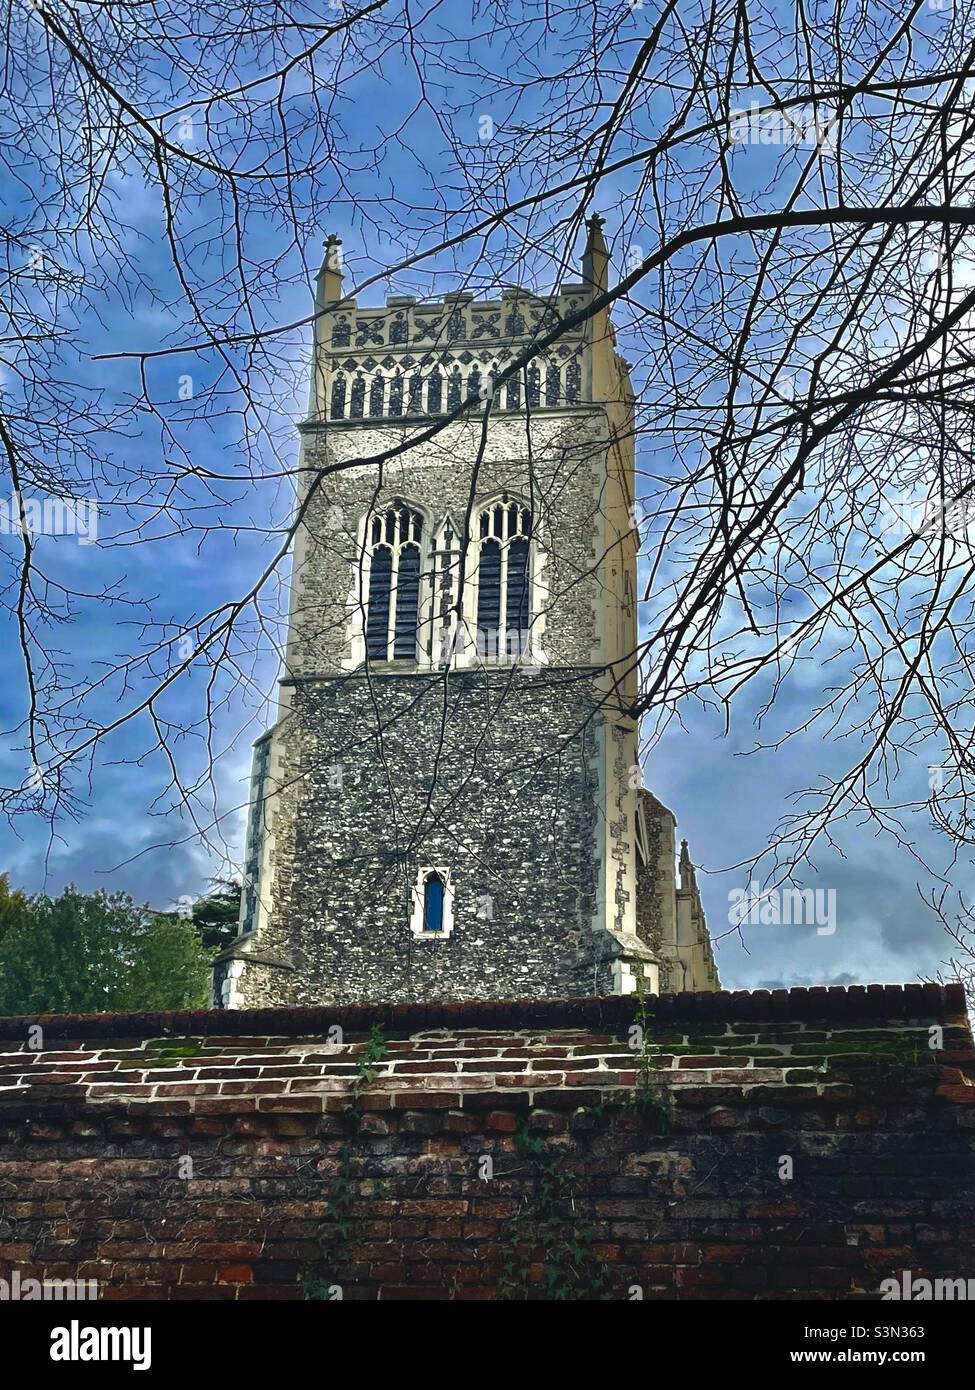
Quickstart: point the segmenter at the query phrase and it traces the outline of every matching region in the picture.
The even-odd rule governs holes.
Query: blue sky
[[[17,886],[55,891],[71,881],[86,889],[121,888],[160,907],[202,890],[208,877],[240,859],[251,743],[268,715],[258,691],[272,691],[276,660],[268,644],[253,669],[253,687],[229,680],[215,723],[218,756],[213,783],[196,801],[207,840],[167,792],[168,769],[144,717],[127,724],[104,745],[74,785],[77,814],[52,826],[27,816],[0,826],[0,863]],[[186,500],[197,518],[245,528],[209,537],[201,555],[191,534],[153,525],[151,541],[132,548],[123,542],[138,490],[130,478],[102,502],[98,546],[78,547],[71,538],[41,538],[40,553],[52,572],[83,589],[116,582],[124,594],[146,601],[146,609],[84,604],[56,641],[78,677],[131,647],[145,618],[181,629],[193,615],[244,590],[268,555],[289,510],[289,487],[274,482],[190,485]],[[719,967],[726,987],[912,980],[935,972],[948,950],[945,938],[916,891],[922,873],[903,847],[847,824],[836,848],[822,847],[803,884],[836,889],[837,931],[826,937],[811,927],[750,927],[744,948],[735,939],[719,944]],[[850,752],[823,744],[817,732],[751,757],[760,692],[756,687],[736,703],[730,733],[708,712],[689,706],[669,729],[645,766],[646,783],[675,813],[697,864],[708,917],[716,936],[727,922],[728,890],[741,884],[741,872],[719,872],[758,850],[811,772],[842,768]],[[159,192],[129,170],[112,174],[111,188],[145,284],[127,296],[106,287],[95,318],[79,323],[71,368],[108,400],[127,398],[139,385],[134,365],[96,361],[104,350],[154,348],[180,339],[188,320],[162,234]],[[422,229],[436,184],[447,168],[435,118],[421,110],[375,176],[364,159],[355,187],[375,198],[375,224],[353,223],[339,200],[308,235],[302,254],[314,274],[326,231],[342,234],[352,281],[383,267],[413,241],[430,244]],[[303,410],[307,332],[277,340],[279,394],[265,401],[267,430],[255,434],[215,410],[194,418],[175,403],[183,374],[193,377],[194,410],[218,377],[214,356],[167,358],[150,369],[150,383],[193,463],[224,473],[238,468],[248,440],[266,473],[294,463],[298,442],[291,423]],[[380,110],[374,75],[364,71],[348,89],[342,133],[349,149],[371,147],[382,126],[412,105],[407,73],[389,61]],[[23,715],[25,690],[9,613],[0,626],[8,677],[0,686],[0,770],[6,783],[17,783],[26,765],[16,728]],[[132,471],[156,469],[173,451],[152,419],[142,418],[124,438],[105,439],[102,446]],[[797,719],[823,681],[816,662],[802,666],[783,690],[763,739]],[[303,286],[284,277],[279,285],[263,286],[256,300],[264,324],[288,322],[309,311]],[[599,193],[591,210],[605,210],[617,276],[639,228],[621,226],[618,200],[629,192],[623,183]],[[451,258],[443,257],[388,287],[390,292],[428,292],[458,287]],[[280,223],[254,214],[248,224],[248,250],[254,261],[284,248]],[[194,671],[165,702],[164,710],[177,723],[198,709],[205,675]],[[901,773],[894,800],[925,795],[928,755],[921,752]],[[144,671],[127,691],[112,686],[94,708],[103,718],[137,697]],[[911,823],[910,833],[935,861],[945,855],[922,812]],[[487,108],[502,125],[505,113],[475,95],[469,112],[472,161],[480,157],[476,119]],[[413,237],[392,237],[383,206],[410,207]],[[179,739],[180,755],[188,771],[205,766],[205,752],[196,734]],[[225,246],[192,259],[201,281],[228,254]],[[765,168],[754,155],[746,180],[761,188]],[[541,285],[559,247],[535,259]],[[271,586],[266,595],[267,612],[280,612],[282,591]],[[187,214],[190,226],[205,226],[206,205]],[[8,561],[17,558],[16,539],[0,536]],[[503,260],[490,268],[504,282],[510,267]],[[967,863],[956,878],[962,888],[972,877]],[[289,275],[299,269],[296,250],[287,263]],[[364,301],[383,302],[379,286]],[[8,188],[0,203],[21,195]],[[328,202],[324,177],[319,202]]]

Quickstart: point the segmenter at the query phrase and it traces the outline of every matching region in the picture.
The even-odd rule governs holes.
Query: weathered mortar
[[[960,986],[908,986],[679,996],[649,1002],[657,1077],[671,1100],[667,1133],[632,1104],[640,1070],[633,999],[589,999],[0,1021],[0,1278],[21,1272],[100,1280],[104,1298],[300,1298],[300,1276],[316,1268],[348,1298],[496,1298],[511,1234],[530,1246],[539,1193],[534,1165],[516,1145],[519,1128],[544,1141],[544,1152],[575,1194],[562,1213],[607,1277],[609,1297],[682,1298],[875,1298],[881,1281],[907,1268],[917,1277],[973,1277],[975,1058]],[[388,1052],[361,1096],[361,1124],[351,1135],[346,1112],[366,1033],[378,1023]],[[345,1166],[353,1189],[347,1237],[329,1238],[328,1206]],[[29,1050],[28,1028],[41,1023],[46,1050]],[[545,1254],[538,1250],[535,1291],[544,1291]],[[792,1179],[780,1178],[783,1155],[794,1161]],[[484,1155],[493,1161],[493,1177],[482,1178]]]

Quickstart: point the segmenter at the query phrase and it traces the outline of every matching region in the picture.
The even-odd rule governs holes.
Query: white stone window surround
[[[466,565],[464,603],[464,630],[457,642],[458,654],[455,664],[459,666],[545,666],[549,660],[543,649],[548,591],[545,571],[548,557],[544,542],[544,526],[537,513],[523,495],[507,490],[477,500],[472,510]],[[531,515],[531,534],[529,540],[529,625],[528,650],[514,658],[505,651],[493,656],[479,652],[477,644],[477,621],[482,537],[480,531],[481,517],[499,507],[506,509],[514,506]],[[502,563],[502,612],[504,611],[507,569]],[[516,535],[504,537],[502,544],[503,552]],[[490,534],[483,540],[499,538]]]
[[[459,581],[461,536],[456,522],[447,513],[434,525],[429,508],[407,495],[396,496],[395,503],[418,513],[422,519],[420,591],[416,664],[397,662],[398,668],[418,670],[444,670],[444,655],[449,652],[451,669],[468,669],[483,666],[546,666],[549,659],[543,648],[549,590],[546,572],[548,557],[544,539],[544,525],[523,496],[508,490],[477,499],[472,509],[465,563],[461,628],[453,633],[446,631],[439,617],[441,558],[446,552],[445,533],[450,530],[453,536],[449,565],[452,586],[451,608],[456,604],[456,588]],[[532,513],[532,532],[529,545],[529,601],[530,613],[529,648],[518,660],[487,658],[477,648],[477,622],[481,516],[496,507],[516,505]],[[368,531],[375,515],[384,515],[393,498],[365,512],[358,520],[352,582],[346,605],[349,616],[346,628],[349,655],[341,663],[344,670],[359,670],[366,662],[365,632],[372,552]]]
[[[231,960],[227,966],[226,972],[220,986],[220,1000],[214,999],[214,1006],[230,1010],[234,1010],[243,1007],[243,996],[242,991],[244,970],[245,966],[243,960]]]
[[[366,663],[366,629],[373,548],[370,537],[371,526],[376,517],[384,517],[390,508],[400,508],[417,513],[421,519],[419,593],[417,633],[417,659],[414,664],[400,658],[397,666],[429,667],[426,650],[432,616],[433,596],[431,592],[433,534],[429,510],[408,496],[398,495],[371,508],[359,518],[356,531],[356,554],[352,564],[352,582],[346,604],[348,615],[346,630],[349,654],[341,663],[343,670],[356,670]],[[396,569],[394,560],[390,609],[388,646],[392,648],[395,630],[395,601]],[[373,659],[372,666],[379,664]]]
[[[453,885],[449,868],[441,865],[423,865],[418,868],[417,875],[411,893],[410,929],[414,938],[426,940],[442,940],[448,938],[454,928],[453,899]],[[438,875],[444,885],[443,908],[443,922],[440,930],[428,931],[424,929],[425,888],[427,880],[432,875]]]

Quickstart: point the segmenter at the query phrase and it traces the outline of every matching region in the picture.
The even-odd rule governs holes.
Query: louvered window
[[[416,655],[420,586],[420,551],[418,546],[411,543],[402,548],[399,558],[394,635],[394,659],[416,660]]]
[[[530,557],[531,513],[518,503],[503,502],[481,512],[478,525],[477,644],[479,655],[486,660],[502,661],[520,656],[528,651],[531,622],[531,590]]]
[[[421,514],[404,505],[396,505],[370,519],[368,531],[370,558],[365,633],[367,659],[373,661],[416,660],[421,585],[423,524]]]

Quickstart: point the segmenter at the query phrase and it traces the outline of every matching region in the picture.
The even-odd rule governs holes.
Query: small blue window
[[[445,885],[439,874],[433,873],[426,877],[424,884],[424,905],[423,930],[429,932],[438,932],[443,929],[444,915],[444,901]]]

